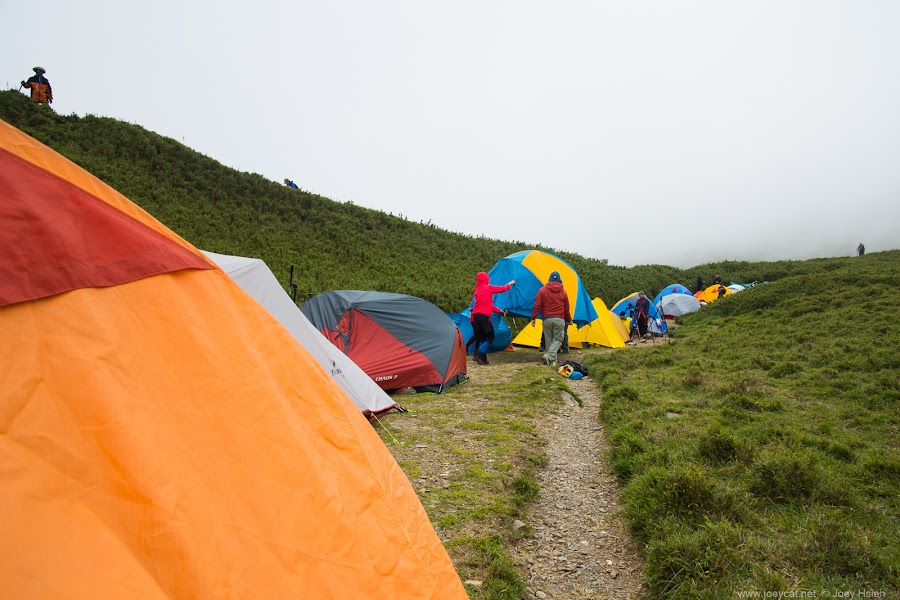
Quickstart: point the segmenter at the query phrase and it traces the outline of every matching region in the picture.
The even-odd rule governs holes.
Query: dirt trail
[[[540,496],[531,506],[523,523],[533,528],[534,535],[523,539],[511,553],[526,577],[532,598],[561,599],[638,598],[640,594],[643,563],[632,539],[622,523],[619,506],[619,486],[612,473],[608,457],[609,447],[599,417],[599,391],[593,378],[569,380],[568,385],[583,402],[582,407],[568,394],[563,394],[564,408],[541,422],[541,435],[549,441],[546,450],[548,463],[538,476]],[[489,367],[475,367],[472,383],[480,380],[486,384],[510,377],[523,366],[521,354],[514,362],[507,362],[495,354],[496,359]],[[572,352],[568,357],[582,363],[584,355]]]

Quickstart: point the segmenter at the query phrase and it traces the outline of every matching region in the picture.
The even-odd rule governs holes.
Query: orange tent
[[[463,586],[407,478],[359,410],[296,340],[273,317],[201,253],[121,195],[62,157],[0,120],[0,498],[0,588],[8,597],[132,598],[291,597],[326,598],[466,598]]]

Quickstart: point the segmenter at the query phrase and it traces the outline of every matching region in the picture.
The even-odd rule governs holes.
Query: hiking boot
[[[542,357],[541,360],[542,365],[547,366],[548,366],[551,364],[549,360],[545,357]]]
[[[475,352],[474,354],[473,352],[473,358],[475,362],[481,365],[485,365],[486,364],[486,360],[482,358],[481,354],[479,352]]]

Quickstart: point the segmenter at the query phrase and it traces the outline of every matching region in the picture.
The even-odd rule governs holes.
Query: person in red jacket
[[[546,351],[542,358],[542,364],[556,366],[557,354],[565,335],[567,326],[572,323],[572,318],[568,296],[562,284],[560,274],[554,270],[550,275],[548,281],[537,293],[532,314],[531,326],[535,326],[536,319],[539,315],[542,319]]]
[[[34,75],[26,81],[21,81],[21,86],[30,90],[32,101],[36,103],[43,103],[52,104],[53,99],[51,86],[48,80],[44,77],[45,69],[41,67],[33,67]]]
[[[475,348],[472,356],[476,362],[482,365],[488,364],[487,354],[494,340],[495,334],[491,318],[494,313],[506,313],[493,305],[493,294],[507,292],[515,283],[515,279],[502,286],[494,286],[489,284],[489,275],[484,272],[479,272],[476,277],[476,284],[472,298],[473,305],[470,318],[475,338]]]

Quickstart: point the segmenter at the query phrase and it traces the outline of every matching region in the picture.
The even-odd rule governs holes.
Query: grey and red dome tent
[[[314,326],[386,391],[409,387],[422,391],[440,392],[448,387],[466,380],[466,351],[462,336],[454,322],[439,308],[423,299],[408,295],[373,291],[339,290],[322,293],[308,300],[301,306],[301,310]]]

